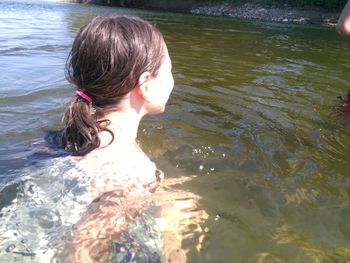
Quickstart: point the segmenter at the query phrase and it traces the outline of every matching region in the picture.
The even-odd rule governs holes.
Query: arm
[[[343,9],[338,20],[337,25],[337,30],[339,34],[344,35],[350,35],[350,0],[349,0]]]
[[[149,198],[142,196],[138,197],[130,196],[126,196],[122,190],[115,190],[103,194],[95,199],[90,205],[85,215],[77,222],[72,230],[71,236],[65,240],[65,247],[62,255],[64,263],[70,263],[74,262],[79,263],[112,262],[114,257],[114,240],[123,239],[123,235],[128,231],[128,225],[142,214],[142,210]]]

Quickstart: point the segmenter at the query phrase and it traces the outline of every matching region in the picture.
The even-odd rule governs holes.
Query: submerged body
[[[6,204],[1,204],[2,219],[0,223],[0,234],[3,239],[0,243],[0,262],[47,262],[51,261],[66,262],[186,262],[186,252],[182,248],[183,233],[188,232],[188,226],[196,226],[202,232],[200,225],[209,217],[205,212],[196,210],[200,198],[188,192],[181,191],[178,186],[194,178],[164,179],[157,189],[162,173],[140,150],[138,158],[128,159],[136,162],[123,162],[118,165],[110,159],[98,164],[98,159],[89,159],[94,165],[88,166],[86,162],[70,156],[43,160],[18,172],[26,176],[16,176],[17,180],[9,183],[5,188],[1,189],[1,194],[10,191],[17,194]],[[198,246],[204,240],[200,239]]]
[[[147,225],[150,234],[142,232],[143,240],[134,240],[144,246],[139,252],[147,255],[156,252],[160,259],[162,247],[151,212],[153,203],[150,198],[151,193],[142,185],[148,180],[138,178],[133,180],[128,166],[119,166],[117,171],[104,175],[104,171],[91,170],[87,171],[76,161],[69,157],[63,157],[43,162],[39,165],[27,168],[25,177],[7,186],[9,190],[15,188],[17,193],[14,199],[1,209],[2,215],[2,221],[0,225],[0,232],[3,240],[0,244],[0,250],[7,253],[0,255],[0,261],[8,262],[21,261],[47,262],[54,258],[66,262],[88,262],[87,259],[102,263],[106,257],[112,255],[111,244],[123,240],[138,233],[136,229],[142,225]],[[109,189],[102,193],[101,180],[108,180],[108,176],[114,176],[113,189]],[[142,174],[146,175],[145,169],[148,165],[150,172],[152,168],[152,163],[140,163],[139,168],[134,167],[134,172],[141,172],[142,166],[144,170]],[[155,170],[153,169],[153,180],[156,180]],[[74,255],[75,260],[68,259]],[[103,256],[101,259],[94,256]],[[148,244],[152,245],[148,249]],[[145,240],[149,241],[143,244]]]

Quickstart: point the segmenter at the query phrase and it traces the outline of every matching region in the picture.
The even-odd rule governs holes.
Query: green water
[[[194,194],[199,198],[195,212],[205,212],[206,216],[189,218],[181,229],[182,238],[181,247],[187,251],[187,262],[350,262],[350,128],[338,115],[335,109],[339,103],[337,96],[346,94],[350,86],[348,82],[350,70],[350,40],[337,35],[333,28],[239,21],[226,18],[214,18],[63,3],[24,1],[1,1],[0,6],[0,120],[2,124],[0,131],[0,178],[4,182],[30,163],[30,142],[42,137],[44,129],[59,128],[64,103],[74,92],[65,80],[63,69],[70,45],[79,27],[96,15],[116,12],[143,16],[157,25],[164,34],[173,63],[175,88],[164,115],[146,117],[140,128],[139,136],[143,148],[166,174],[168,178],[193,177],[191,181],[176,186],[176,189]]]

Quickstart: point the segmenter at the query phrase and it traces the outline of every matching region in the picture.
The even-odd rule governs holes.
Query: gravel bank
[[[202,15],[221,16],[227,16],[241,19],[258,20],[270,21],[287,23],[308,24],[336,25],[339,13],[334,13],[326,12],[322,10],[312,9],[300,9],[287,7],[279,8],[268,8],[254,5],[250,4],[245,4],[241,6],[235,6],[228,4],[220,4],[220,5],[197,7],[190,10],[192,14]]]

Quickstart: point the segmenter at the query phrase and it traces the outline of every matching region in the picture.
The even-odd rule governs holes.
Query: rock
[[[288,23],[293,23],[304,24],[308,23],[334,25],[337,21],[338,14],[332,13],[327,12],[315,9],[301,9],[293,8],[286,6],[279,8],[269,8],[251,4],[247,3],[240,6],[234,6],[227,4],[193,8],[190,13],[199,15],[228,16],[237,18],[248,19],[255,19],[269,21]],[[307,19],[304,17],[308,17]]]

